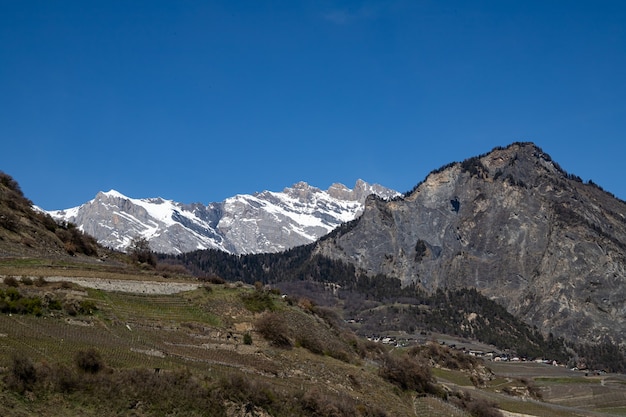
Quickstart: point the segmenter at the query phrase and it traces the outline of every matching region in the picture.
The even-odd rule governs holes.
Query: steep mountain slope
[[[181,253],[201,249],[213,248],[236,254],[280,251],[296,246],[313,242],[339,225],[353,219],[362,212],[364,201],[370,193],[385,198],[395,197],[398,193],[378,185],[371,185],[359,180],[352,190],[340,184],[333,184],[328,190],[324,191],[301,182],[279,192],[266,191],[252,195],[237,195],[220,203],[202,204],[184,204],[159,198],[149,199],[136,199],[127,197],[115,191],[101,192],[92,200],[76,208],[49,212],[55,219],[74,223],[105,246],[125,250],[134,237],[144,237],[148,239],[153,250],[164,253]]]
[[[33,208],[32,202],[24,196],[18,183],[9,175],[0,170],[0,258],[30,256],[35,257],[66,258],[70,255],[83,255],[94,256],[99,254],[102,250],[91,236],[86,235],[75,227],[57,224],[49,215]]]
[[[504,148],[498,148],[487,154],[449,165],[432,173],[409,194],[391,201],[368,197],[363,215],[356,221],[320,241],[314,252],[350,264],[372,275],[379,273],[400,278],[404,284],[415,283],[425,289],[473,287],[507,307],[510,312],[535,325],[545,334],[562,335],[573,341],[599,341],[607,337],[620,344],[626,341],[626,204],[592,184],[585,184],[577,177],[567,174],[539,148],[530,143],[516,143]]]

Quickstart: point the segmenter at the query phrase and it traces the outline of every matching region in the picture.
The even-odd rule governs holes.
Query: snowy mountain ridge
[[[302,181],[279,192],[265,191],[251,195],[243,194],[228,198],[222,202],[205,205],[199,203],[185,204],[161,198],[130,198],[114,190],[98,193],[94,199],[78,207],[48,212],[55,220],[75,223],[85,232],[93,236],[103,245],[120,250],[125,250],[133,238],[142,237],[148,240],[152,249],[164,253],[181,253],[201,249],[213,248],[236,254],[271,252],[277,252],[296,246],[313,242],[343,223],[352,220],[362,212],[365,199],[370,193],[385,198],[396,196],[397,192],[378,185],[358,180],[352,190],[341,184],[332,184],[326,192]]]

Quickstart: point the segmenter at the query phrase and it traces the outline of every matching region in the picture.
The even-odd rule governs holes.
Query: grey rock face
[[[507,307],[510,312],[537,326],[546,334],[551,333],[578,341],[595,341],[608,337],[621,343],[626,342],[626,204],[593,185],[583,184],[578,178],[568,175],[541,150],[532,144],[514,144],[504,149],[497,149],[486,155],[454,164],[431,174],[407,196],[390,202],[369,196],[363,215],[348,232],[319,241],[316,252],[351,263],[371,274],[382,273],[400,278],[404,283],[416,282],[429,292],[439,288],[474,287]]]
[[[66,210],[51,212],[52,217],[77,224],[83,231],[95,237],[102,245],[124,251],[134,237],[145,237],[149,239],[151,248],[155,251],[173,253],[198,249],[215,248],[224,250],[227,246],[222,237],[214,230],[221,214],[221,206],[217,204],[205,206],[199,204],[185,205],[157,198],[151,199],[132,199],[114,191],[98,193],[94,199],[78,207]]]
[[[372,192],[384,198],[396,196],[396,192],[377,185],[371,185],[359,180],[352,191],[341,184],[333,184],[326,192],[302,182],[280,192],[265,191],[254,195],[237,195],[219,203],[212,203],[206,206],[198,203],[187,205],[159,198],[147,199],[133,199],[114,191],[98,193],[94,200],[72,209],[50,212],[54,218],[75,223],[105,246],[125,250],[134,237],[144,237],[148,239],[153,250],[164,253],[179,253],[202,249],[214,248],[237,254],[281,251],[299,245],[310,243],[329,232],[342,223],[353,219],[362,212],[365,199]]]

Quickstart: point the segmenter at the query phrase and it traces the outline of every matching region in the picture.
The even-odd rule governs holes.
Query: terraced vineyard
[[[191,299],[179,294],[171,295],[144,295],[99,291],[90,291],[90,296],[99,303],[100,307],[109,315],[123,321],[166,323],[178,323],[193,322],[202,323],[212,326],[220,326],[220,320],[218,316],[212,314],[191,302]]]
[[[259,291],[239,284],[207,285],[194,290],[170,294],[109,291],[56,282],[37,287],[20,285],[20,291],[59,299],[64,303],[75,300],[95,306],[91,313],[68,314],[63,310],[52,310],[40,316],[19,314],[0,314],[0,381],[9,381],[12,356],[18,352],[29,358],[42,369],[74,369],[77,353],[96,348],[112,379],[147,371],[142,380],[165,374],[202,381],[206,388],[220,386],[218,392],[236,389],[224,404],[234,404],[226,415],[235,416],[246,407],[253,407],[261,415],[308,415],[304,410],[309,406],[318,411],[310,415],[417,416],[470,417],[476,404],[494,404],[509,416],[626,416],[626,377],[618,375],[589,376],[561,368],[529,363],[509,364],[486,363],[494,372],[482,387],[476,387],[474,376],[466,371],[436,366],[431,370],[433,376],[449,397],[447,401],[435,395],[418,395],[414,392],[400,389],[380,376],[381,362],[368,354],[367,349],[379,351],[381,347],[360,347],[362,356],[356,355],[354,349],[361,343],[329,325],[323,311],[314,314],[310,305],[296,306],[292,300],[265,293],[259,305],[269,302],[273,316],[283,321],[293,340],[289,348],[276,348],[257,331],[256,322],[269,311],[256,312],[246,300]],[[48,414],[49,401],[59,401],[62,405],[56,415],[133,415],[133,410],[108,412],[79,397],[43,396],[27,406],[20,394],[13,394],[5,390],[0,393],[0,403],[12,404],[10,408],[0,409],[2,415],[17,416]],[[271,393],[273,400],[236,394],[239,390]],[[288,411],[276,405],[279,398],[297,402],[297,411]],[[323,405],[335,410],[338,414],[322,414]],[[391,349],[391,355],[403,355],[407,349]],[[467,409],[454,405],[473,400]],[[541,398],[532,397],[531,392],[541,392]]]
[[[431,397],[419,397],[415,399],[415,411],[416,415],[421,416],[444,417],[471,417],[471,414],[437,398]]]
[[[38,287],[21,285],[20,291],[50,297],[52,293],[63,304],[72,299],[96,305],[92,314],[67,314],[62,310],[51,310],[41,316],[16,314],[0,314],[0,381],[8,379],[12,358],[18,351],[47,373],[65,372],[75,367],[77,353],[95,348],[112,377],[145,370],[167,375],[187,370],[189,377],[206,381],[207,389],[217,384],[231,390],[243,383],[233,394],[223,394],[238,397],[238,390],[271,392],[277,398],[302,398],[302,402],[315,408],[327,403],[351,409],[359,403],[362,410],[378,410],[381,404],[393,415],[411,415],[412,405],[409,397],[395,395],[391,384],[382,384],[374,369],[363,370],[356,357],[343,361],[324,355],[314,354],[301,347],[286,349],[272,347],[254,328],[254,322],[262,313],[251,312],[244,303],[244,294],[254,294],[255,289],[234,285],[214,285],[176,294],[156,295],[105,291],[78,287],[74,284],[48,283]],[[272,295],[273,310],[288,320],[292,316],[299,327],[312,331],[317,327],[328,327],[322,320],[291,306],[276,295]],[[82,399],[74,399],[70,408],[78,407],[79,411],[69,411],[60,406],[58,415],[95,413],[90,405],[84,405]],[[13,404],[12,408],[20,409],[21,400],[5,390],[0,392],[0,403]],[[17,412],[13,415],[37,415],[47,408],[47,395],[39,399],[39,412]],[[11,412],[0,405],[0,414],[11,417]],[[310,334],[331,334],[329,327]],[[57,365],[66,367],[55,372]],[[95,415],[104,415],[100,408]],[[240,375],[245,382],[237,382]]]

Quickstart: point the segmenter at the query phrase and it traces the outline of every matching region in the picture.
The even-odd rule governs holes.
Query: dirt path
[[[503,410],[499,410],[503,415],[505,417],[536,417],[532,415],[516,413]]]
[[[162,295],[173,294],[181,292],[195,290],[201,285],[200,283],[186,282],[141,281],[135,280],[119,280],[113,279],[91,278],[54,276],[44,278],[49,282],[58,282],[65,281],[74,283],[84,287],[108,291],[113,291],[140,294],[155,294]]]

